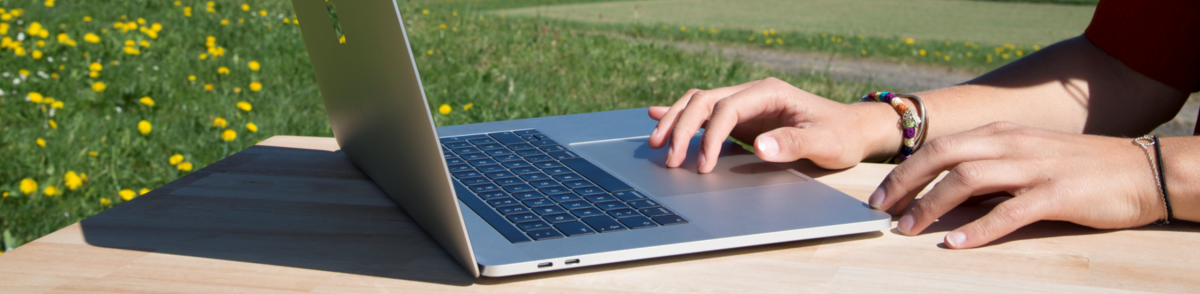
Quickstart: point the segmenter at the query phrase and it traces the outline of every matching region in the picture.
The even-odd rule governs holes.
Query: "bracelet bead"
[[[908,127],[910,128],[905,128],[903,134],[904,138],[908,139],[913,138],[915,138],[916,134],[916,132],[915,128]]]

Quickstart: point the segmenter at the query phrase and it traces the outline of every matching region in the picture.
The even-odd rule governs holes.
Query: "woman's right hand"
[[[835,169],[850,168],[867,158],[884,158],[894,155],[899,147],[901,136],[896,124],[899,118],[888,104],[880,103],[843,104],[803,91],[775,77],[734,86],[707,90],[691,89],[670,107],[650,107],[649,116],[659,122],[648,141],[650,147],[656,149],[670,145],[665,165],[678,168],[685,159],[691,138],[701,127],[706,129],[699,147],[698,172],[707,173],[712,171],[724,140],[730,136],[742,142],[752,142],[757,156],[765,161],[784,162],[807,158],[822,168]]]

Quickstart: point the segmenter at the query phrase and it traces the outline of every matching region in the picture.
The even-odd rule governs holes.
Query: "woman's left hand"
[[[898,222],[897,229],[907,235],[917,235],[950,210],[972,197],[1006,192],[1014,197],[1001,203],[983,217],[952,231],[945,236],[945,244],[951,248],[971,248],[984,245],[1035,221],[1044,220],[1067,221],[1086,226],[1105,229],[1143,226],[1162,218],[1165,213],[1163,200],[1145,151],[1130,139],[1065,133],[1027,127],[1001,121],[958,134],[932,139],[913,156],[893,170],[869,199],[871,206],[895,215],[904,214]],[[909,208],[917,194],[942,172],[949,170],[948,174],[925,195]]]

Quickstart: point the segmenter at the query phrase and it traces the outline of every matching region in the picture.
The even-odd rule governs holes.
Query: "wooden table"
[[[1121,291],[1200,292],[1200,224],[1184,224],[1117,231],[1097,230],[1061,222],[1037,222],[987,247],[968,250],[946,250],[941,244],[944,233],[987,212],[994,204],[963,206],[951,212],[921,236],[905,237],[890,231],[679,256],[505,278],[471,278],[338,150],[333,138],[277,136],[109,210],[0,255],[0,292],[232,292],[403,293],[444,291],[467,292],[851,292],[1101,292]],[[864,201],[892,166],[863,163],[854,169],[817,175],[817,179]]]

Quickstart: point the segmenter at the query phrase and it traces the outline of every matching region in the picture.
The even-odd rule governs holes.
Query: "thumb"
[[[841,148],[832,144],[836,140],[820,139],[826,137],[810,129],[804,129],[793,127],[781,127],[762,134],[757,137],[754,143],[755,152],[758,157],[766,161],[775,162],[789,162],[801,159],[808,159],[820,167],[831,169],[838,169],[852,167],[856,162],[843,162],[842,156],[838,156],[841,152]]]
[[[665,106],[653,106],[648,108],[648,113],[649,117],[655,120],[659,120],[667,113],[670,108]]]

